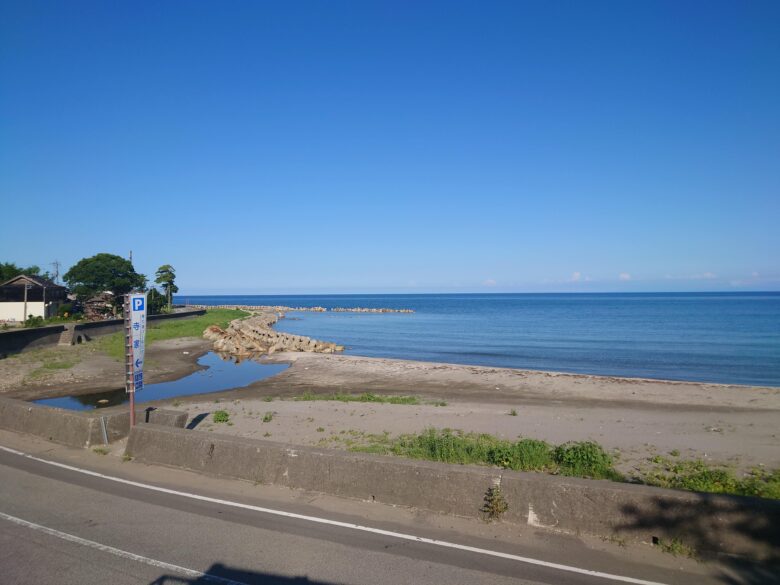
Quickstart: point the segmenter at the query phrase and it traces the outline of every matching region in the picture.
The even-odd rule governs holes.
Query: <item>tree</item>
[[[150,287],[147,293],[147,301],[148,313],[151,315],[157,315],[164,311],[166,304],[166,297],[162,294],[154,287]]]
[[[26,268],[17,266],[14,262],[4,262],[0,264],[0,283],[4,282],[21,274],[32,276],[40,275],[40,268],[34,265]]]
[[[73,292],[81,301],[98,294],[109,290],[114,296],[112,302],[115,309],[122,304],[124,295],[135,289],[143,290],[146,285],[146,276],[136,273],[130,261],[117,255],[101,253],[91,257],[82,259],[67,271],[63,278]]]
[[[179,290],[175,283],[175,270],[171,265],[166,264],[159,267],[156,273],[155,283],[161,284],[167,298],[168,307],[168,311],[171,311],[172,305],[172,295]]]

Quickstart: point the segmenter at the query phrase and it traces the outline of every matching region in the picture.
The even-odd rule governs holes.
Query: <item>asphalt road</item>
[[[200,500],[107,480],[0,451],[0,583],[10,584],[171,584],[175,583],[350,584],[534,584],[587,585],[621,582],[500,557],[429,543],[401,539],[394,535],[363,531],[239,508],[210,500]],[[670,570],[616,563],[607,569],[642,580],[674,583],[695,582]],[[562,554],[556,561],[564,564],[572,559]],[[494,545],[501,552],[500,542]]]

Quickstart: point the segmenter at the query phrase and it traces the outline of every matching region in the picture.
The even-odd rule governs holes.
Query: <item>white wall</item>
[[[0,321],[24,321],[24,302],[0,302]],[[44,302],[27,302],[27,316],[41,316],[50,317],[56,315],[59,303],[55,302],[46,302],[46,315],[44,315]]]

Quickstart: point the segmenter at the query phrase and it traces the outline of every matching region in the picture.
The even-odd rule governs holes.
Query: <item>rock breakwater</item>
[[[225,330],[215,325],[208,327],[202,335],[207,339],[213,341],[215,351],[237,357],[251,357],[283,351],[331,353],[343,351],[344,347],[334,343],[316,340],[303,336],[289,334],[275,331],[271,328],[281,316],[278,312],[264,311],[243,319],[233,320]]]

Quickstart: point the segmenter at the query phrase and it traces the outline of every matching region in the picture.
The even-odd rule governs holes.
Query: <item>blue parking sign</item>
[[[135,311],[144,311],[145,299],[144,297],[135,297],[133,298],[132,299],[132,310]]]

